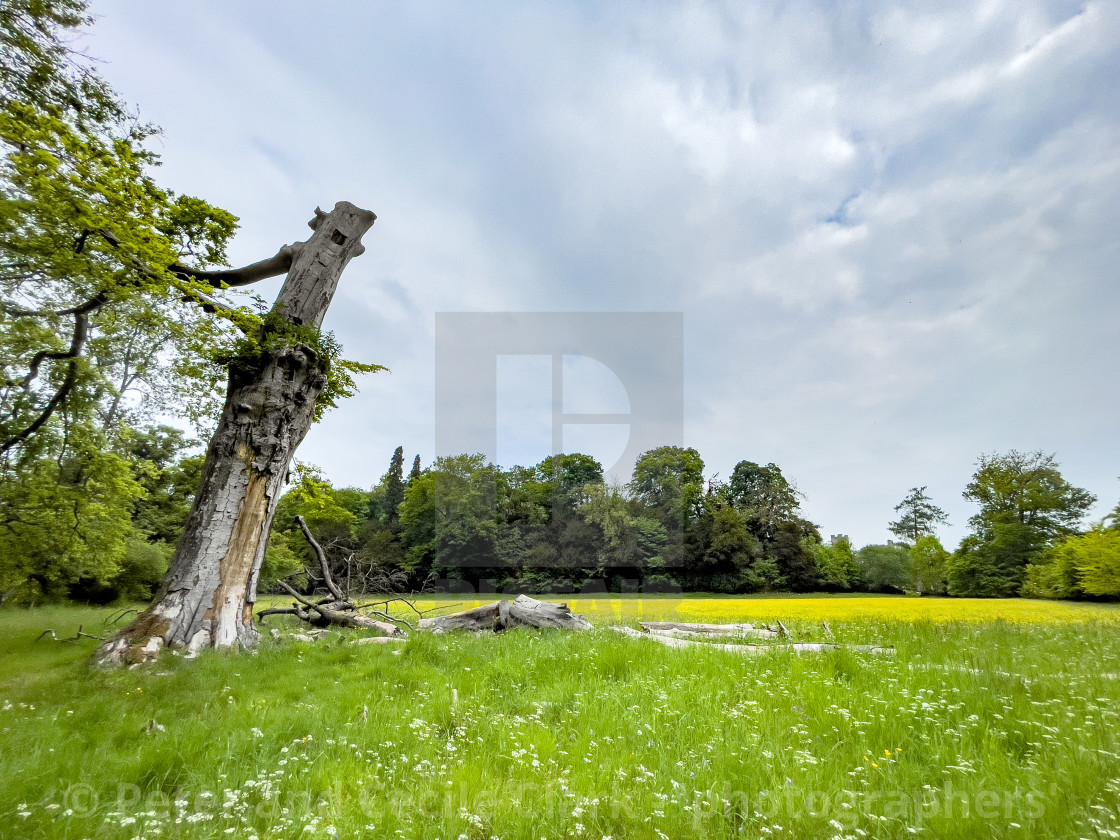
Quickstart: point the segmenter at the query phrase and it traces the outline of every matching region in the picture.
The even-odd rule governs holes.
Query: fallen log
[[[456,630],[464,630],[478,632],[497,632],[516,627],[544,628],[548,627],[575,630],[588,630],[593,626],[581,615],[573,614],[567,605],[539,601],[520,594],[512,603],[506,599],[450,615],[421,619],[418,623],[418,630],[440,633]]]
[[[775,638],[781,636],[780,632],[768,628],[756,627],[751,624],[714,624],[671,622],[641,622],[640,625],[643,630],[656,635],[685,638],[703,638],[735,636],[751,636],[759,638]]]
[[[896,654],[895,648],[870,645],[845,645],[830,643],[800,643],[765,645],[713,643],[642,632],[629,627],[615,626],[614,630],[624,635],[634,638],[645,638],[673,648],[697,648],[712,649],[744,655],[754,655],[763,654],[773,651],[788,651],[798,653],[820,653],[829,650],[842,650],[887,655]]]
[[[368,645],[372,644],[385,645],[395,643],[403,642],[407,641],[407,637],[401,636],[366,636],[351,640],[350,644],[359,645]]]
[[[311,601],[297,592],[284,581],[279,581],[280,586],[284,588],[298,603],[289,608],[270,608],[258,612],[258,620],[263,623],[264,617],[272,615],[293,615],[315,627],[337,626],[373,630],[389,636],[398,636],[403,634],[400,628],[387,622],[371,618],[356,611],[355,605],[348,600],[332,600],[325,603]]]

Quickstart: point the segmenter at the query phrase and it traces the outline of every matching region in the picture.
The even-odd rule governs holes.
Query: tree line
[[[302,468],[294,488],[282,499],[267,563],[270,573],[301,570],[308,560],[293,522],[300,514],[325,538],[338,573],[418,588],[428,580],[500,589],[605,588],[615,592],[664,584],[684,590],[727,593],[832,591],[907,592],[961,596],[1117,597],[1120,593],[1120,504],[1105,521],[1082,530],[1080,524],[1096,497],[1064,481],[1053,455],[1015,452],[982,456],[963,495],[980,508],[970,521],[970,533],[953,553],[945,549],[935,532],[948,518],[921,487],[912,488],[894,509],[898,517],[887,525],[897,540],[855,550],[846,536],[825,539],[801,510],[802,495],[777,465],[739,461],[727,481],[704,477],[704,464],[696,449],[666,446],[642,454],[627,486],[606,483],[600,463],[584,453],[551,456],[532,467],[500,468],[478,455],[444,456],[422,470],[418,455],[405,477],[403,449],[398,448],[385,475],[371,491],[336,489],[312,468]]]
[[[1113,598],[1120,595],[1120,504],[1102,523],[1080,525],[1096,497],[1064,480],[1053,455],[1013,452],[981,456],[963,496],[977,505],[968,534],[953,552],[943,547],[935,530],[948,519],[922,487],[913,487],[898,504],[888,527],[896,539],[855,549],[845,535],[825,539],[802,511],[803,495],[777,464],[739,461],[726,481],[704,475],[704,462],[696,449],[666,446],[641,454],[626,485],[610,484],[595,458],[579,453],[550,456],[531,467],[500,468],[479,455],[440,457],[424,469],[416,455],[407,471],[402,446],[395,449],[386,472],[371,489],[337,488],[314,467],[297,463],[276,514],[261,575],[264,589],[283,578],[311,592],[317,568],[294,519],[302,516],[327,552],[334,576],[358,591],[412,591],[428,587],[537,591],[624,591],[662,587],[718,593],[797,592],[888,592],[989,597]],[[189,513],[202,462],[183,431],[163,425],[127,430],[76,485],[58,480],[57,466],[0,482],[0,593],[25,601],[60,599],[100,602],[147,599],[162,577]]]

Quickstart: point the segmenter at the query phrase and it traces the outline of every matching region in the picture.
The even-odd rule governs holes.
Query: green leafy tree
[[[295,528],[295,516],[302,516],[318,539],[328,540],[350,535],[358,523],[364,500],[360,490],[337,491],[323,475],[318,467],[298,461],[293,469],[294,477],[292,489],[285,493],[277,509],[274,526],[286,531]]]
[[[318,561],[295,521],[296,516],[302,517],[326,554],[334,580],[362,592],[369,570],[360,557],[359,528],[368,510],[369,494],[356,488],[334,488],[319,469],[306,463],[296,462],[292,488],[280,499],[262,565],[261,582],[270,584],[279,579],[292,577],[297,585],[314,585],[321,577]]]
[[[889,523],[889,530],[901,540],[914,546],[922,536],[933,536],[935,525],[947,522],[948,518],[944,511],[933,503],[926,493],[926,486],[911,488],[907,496],[893,509],[900,514],[899,520]]]
[[[772,540],[763,543],[764,556],[775,564],[785,587],[798,592],[813,591],[821,585],[813,545],[822,542],[815,524],[799,517],[792,520],[777,523]]]
[[[976,597],[1009,597],[1019,594],[1024,582],[1026,566],[1047,549],[1047,545],[1033,529],[1016,521],[999,519],[993,522],[985,531],[985,538],[973,534],[965,538],[956,552],[951,555],[945,566],[949,595]]]
[[[696,449],[673,446],[663,446],[644,453],[636,460],[630,485],[633,497],[659,516],[669,529],[680,531],[688,519],[695,513],[703,492],[703,461]]]
[[[396,533],[400,531],[399,514],[399,508],[404,499],[403,460],[403,447],[398,446],[394,452],[389,469],[382,482],[385,488],[384,499],[383,521],[391,532]]]
[[[224,293],[189,276],[191,269],[221,264],[236,218],[204,202],[160,188],[150,175],[158,160],[148,147],[156,129],[136,121],[88,62],[70,51],[74,33],[90,22],[81,0],[13,0],[0,4],[0,492],[11,554],[3,559],[8,585],[53,597],[84,580],[90,587],[109,587],[120,574],[137,581],[162,563],[163,549],[144,549],[145,536],[132,533],[134,510],[148,539],[172,539],[175,500],[162,501],[154,490],[163,470],[137,453],[132,462],[148,466],[126,479],[129,426],[173,404],[197,410],[214,404],[217,366],[208,352],[233,337],[227,322],[212,315]],[[143,590],[139,583],[126,585],[131,596]]]
[[[143,491],[132,506],[132,531],[127,538],[127,547],[118,571],[108,578],[86,575],[69,586],[68,597],[79,601],[101,603],[149,600],[168,569],[168,562],[189,515],[202,467],[202,456],[186,454],[196,445],[179,429],[163,425],[136,430],[124,428],[118,442],[119,453],[129,464],[134,478]]]
[[[1114,598],[1120,597],[1120,530],[1105,527],[1101,523],[1083,535],[1069,537],[1053,546],[1045,555],[1028,567],[1023,594],[1036,597],[1059,598],[1075,598],[1087,596]]]
[[[857,562],[849,539],[844,535],[829,544],[809,542],[808,547],[813,553],[821,585],[827,589],[842,590],[851,590],[860,581],[860,568]]]
[[[586,485],[603,482],[603,470],[601,464],[591,456],[577,453],[548,456],[534,468],[534,476],[548,496],[550,510],[554,515],[563,511],[574,511],[584,500],[584,489]]]
[[[764,543],[774,539],[780,525],[797,519],[801,495],[794,485],[786,479],[777,465],[770,463],[764,466],[748,461],[741,461],[735,467],[726,489],[732,504],[745,513],[752,525],[752,529]]]
[[[1102,528],[1093,530],[1083,536],[1071,538],[1069,548],[1074,554],[1074,564],[1080,586],[1084,593],[1091,596],[1114,598],[1120,597],[1120,532],[1115,529],[1106,530]]]
[[[259,587],[265,592],[281,580],[285,580],[298,587],[306,587],[308,580],[305,568],[307,558],[303,548],[304,542],[301,535],[290,532],[286,532],[273,528],[269,535],[264,559],[262,563],[259,580]]]
[[[1093,494],[1069,484],[1062,476],[1054,456],[1040,452],[1024,453],[1013,450],[1007,453],[980,456],[976,472],[963,494],[965,498],[978,504],[981,508],[970,520],[972,535],[948,562],[947,573],[950,595],[1005,596],[1018,594],[1024,583],[1026,566],[1037,559],[1053,541],[1076,533],[1077,526],[1095,501]]]
[[[81,82],[67,80],[68,65],[56,57],[53,70],[60,78],[43,89],[66,89],[75,94],[96,90],[101,98],[92,108],[82,99],[21,98],[15,89],[0,91],[0,355],[4,385],[0,393],[0,453],[20,454],[56,419],[113,425],[124,418],[120,400],[127,390],[145,390],[152,399],[195,393],[212,395],[216,377],[199,367],[198,345],[213,349],[235,337],[212,313],[246,324],[255,317],[252,310],[238,306],[196,270],[224,263],[224,248],[236,225],[236,217],[189,196],[177,196],[156,184],[150,173],[159,160],[146,146],[157,130],[132,120],[90,69],[84,69]],[[65,51],[62,32],[47,13],[38,36],[44,55]],[[62,3],[20,3],[15,16],[35,16]],[[5,51],[5,63],[19,64],[23,57]],[[12,9],[5,6],[3,29],[10,29]],[[198,374],[186,388],[180,376]]]
[[[1078,525],[1097,499],[1092,493],[1069,484],[1062,476],[1054,456],[1040,452],[1023,453],[1013,450],[1008,453],[980,456],[977,470],[963,494],[965,498],[978,504],[981,510],[969,520],[974,532],[984,539],[996,524],[1014,522],[1032,531],[1040,543],[1075,533]]]
[[[367,496],[367,509],[359,515],[357,534],[358,552],[363,570],[369,572],[372,577],[383,579],[402,569],[405,558],[405,548],[401,540],[400,508],[404,498],[406,484],[403,474],[403,447],[397,447],[390,461],[389,469]]]
[[[761,545],[758,540],[750,531],[741,512],[728,504],[717,504],[712,508],[710,537],[699,577],[701,587],[708,590],[733,593],[756,591],[771,588],[776,582],[776,575],[772,569],[762,567],[763,554]]]
[[[765,560],[777,568],[782,585],[796,591],[810,591],[821,583],[816,562],[816,545],[821,544],[821,537],[815,525],[800,516],[799,509],[802,495],[775,464],[760,465],[749,461],[741,461],[736,465],[726,486],[719,490],[742,515],[752,534],[759,540]]]
[[[174,546],[182,534],[201,475],[203,459],[202,455],[187,455],[198,443],[187,438],[183,430],[163,425],[137,430],[127,430],[123,436],[121,445],[125,456],[132,466],[138,482],[146,493],[136,504],[132,519],[134,528],[152,542]]]
[[[913,589],[920,594],[928,593],[941,594],[946,592],[946,568],[949,555],[935,535],[929,534],[919,536],[909,548],[909,555],[914,578]]]
[[[580,511],[583,518],[598,528],[601,535],[596,553],[598,574],[606,574],[611,570],[636,567],[642,565],[641,552],[639,548],[638,523],[629,500],[623,488],[607,483],[592,483],[584,488],[585,498]]]
[[[481,577],[493,577],[501,568],[496,549],[496,538],[498,534],[497,505],[499,471],[480,454],[437,457],[434,465],[408,486],[400,512],[404,540],[409,549],[407,562],[410,572],[426,575],[429,571],[441,578],[462,578],[476,583]]]
[[[662,446],[644,453],[636,460],[629,488],[633,500],[644,509],[644,516],[655,519],[664,526],[667,537],[667,543],[661,555],[666,566],[679,569],[685,563],[685,543],[701,512],[704,490],[703,461],[696,449],[673,446]]]
[[[859,566],[862,583],[867,590],[875,592],[892,591],[904,592],[911,588],[913,577],[910,555],[906,548],[896,545],[869,545],[860,549],[855,556]]]
[[[74,430],[59,458],[39,458],[25,465],[18,482],[0,482],[0,591],[24,600],[65,598],[70,588],[83,579],[107,586],[120,572],[134,534],[131,522],[133,506],[145,493],[127,460],[115,453],[101,449],[97,437],[87,437],[81,429]]]

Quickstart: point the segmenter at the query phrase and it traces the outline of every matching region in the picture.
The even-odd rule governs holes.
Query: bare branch
[[[105,304],[108,299],[107,293],[103,291],[98,293],[88,300],[73,307],[57,310],[49,310],[45,309],[35,310],[27,309],[9,304],[0,305],[4,312],[13,317],[42,317],[76,315],[85,315],[91,313]]]
[[[207,282],[216,288],[233,287],[248,285],[267,278],[287,273],[290,269],[301,243],[290,245],[284,245],[274,256],[238,269],[214,271],[201,271],[177,264],[168,267],[171,273],[184,279]]]
[[[88,319],[85,313],[75,316],[75,328],[71,346],[65,353],[38,353],[32,363],[31,369],[22,382],[23,387],[27,389],[31,381],[37,376],[39,365],[47,358],[63,360],[70,359],[66,376],[62,384],[46,405],[38,417],[22,431],[10,437],[0,445],[0,454],[3,454],[38,431],[49,419],[70,394],[76,384],[78,368],[76,359],[85,343],[88,335]]]
[[[314,552],[320,564],[324,576],[325,584],[332,595],[339,601],[344,601],[345,597],[340,589],[335,583],[330,573],[326,553],[312,535],[303,517],[296,515],[295,521]]]
[[[102,641],[104,641],[104,637],[83,632],[83,625],[80,624],[76,633],[72,638],[62,639],[58,638],[54,629],[49,629],[45,630],[37,637],[36,641],[43,639],[44,637],[48,637],[53,640],[63,643],[73,643],[78,641],[83,638],[87,638]]]

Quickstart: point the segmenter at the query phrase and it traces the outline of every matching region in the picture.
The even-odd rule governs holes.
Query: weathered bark
[[[551,627],[575,630],[588,630],[592,626],[583,616],[573,614],[566,604],[556,604],[536,600],[520,594],[512,603],[504,599],[498,602],[446,616],[420,619],[417,629],[443,633],[452,630],[487,631],[497,632],[514,627],[525,627],[540,628]]]
[[[293,454],[309,430],[316,401],[327,382],[324,362],[310,346],[275,332],[261,336],[259,351],[233,360],[223,413],[208,450],[202,478],[184,534],[152,605],[94,654],[96,663],[110,665],[147,660],[165,646],[195,650],[255,645],[259,636],[251,620],[258,576],[271,524]],[[329,214],[318,210],[310,225],[315,233],[306,241],[290,246],[290,269],[272,311],[292,326],[319,328],[347,262],[365,250],[359,241],[375,220],[374,214],[340,201]]]

